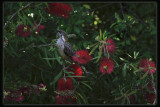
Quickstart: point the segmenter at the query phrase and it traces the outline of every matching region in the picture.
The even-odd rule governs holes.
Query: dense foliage
[[[57,3],[35,2],[36,3],[20,2],[6,2],[3,4],[4,12],[3,30],[4,46],[3,44],[4,52],[3,56],[4,58],[4,74],[3,78],[4,92],[4,104],[56,104],[63,103],[67,104],[71,103],[82,104],[156,104],[156,82],[157,84],[156,75],[156,28],[156,3],[78,3],[66,2],[65,4]],[[69,41],[77,52],[82,51],[88,51],[82,53],[87,58],[87,62],[82,60],[80,65],[70,65],[66,60],[66,66],[69,65],[76,69],[78,73],[69,73],[73,70],[63,70],[63,63],[64,63],[55,46],[56,41],[58,38],[57,29],[66,31],[69,37]],[[75,61],[80,61],[77,57],[75,57]]]

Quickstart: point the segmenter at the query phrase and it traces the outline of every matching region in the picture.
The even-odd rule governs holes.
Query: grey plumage
[[[69,42],[65,42],[64,45],[64,54],[65,52],[66,56],[71,57],[75,54],[75,51],[72,46]]]

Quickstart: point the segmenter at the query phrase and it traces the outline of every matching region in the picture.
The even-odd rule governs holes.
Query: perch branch
[[[14,13],[6,23],[3,28],[4,29],[8,24],[17,14],[19,12],[29,7],[32,3],[30,3],[20,9],[18,11]]]

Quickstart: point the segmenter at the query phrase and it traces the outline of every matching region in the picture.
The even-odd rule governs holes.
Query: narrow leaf
[[[99,44],[97,44],[91,51],[89,54],[90,55],[98,48]]]
[[[123,71],[122,73],[125,78],[126,75],[126,70],[127,64],[124,64]]]
[[[53,79],[55,80],[51,82],[50,85],[52,85],[56,83],[61,76],[62,75],[62,71]]]
[[[98,39],[102,40],[102,32],[100,28],[100,38]]]
[[[143,79],[148,75],[149,69],[140,79],[142,80]]]
[[[102,55],[102,46],[100,46],[100,49],[98,55],[98,59],[96,60],[96,64],[98,62]]]
[[[80,82],[89,88],[91,90],[92,90],[91,86],[90,86],[86,83],[84,82]]]
[[[44,49],[44,53],[46,58],[48,58],[47,53],[47,51],[45,47]],[[50,60],[46,60],[46,61],[50,68],[51,67],[52,67],[49,61]]]
[[[57,51],[55,51],[55,55],[57,60],[60,65],[62,65],[62,63],[59,58]]]

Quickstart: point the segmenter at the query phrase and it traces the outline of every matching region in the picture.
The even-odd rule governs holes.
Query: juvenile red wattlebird
[[[58,31],[59,39],[57,41],[56,46],[58,49],[60,56],[61,54],[62,59],[66,60],[70,62],[72,62],[72,56],[75,55],[76,52],[75,51],[71,44],[68,42],[68,37],[66,32],[62,30],[56,30]]]

